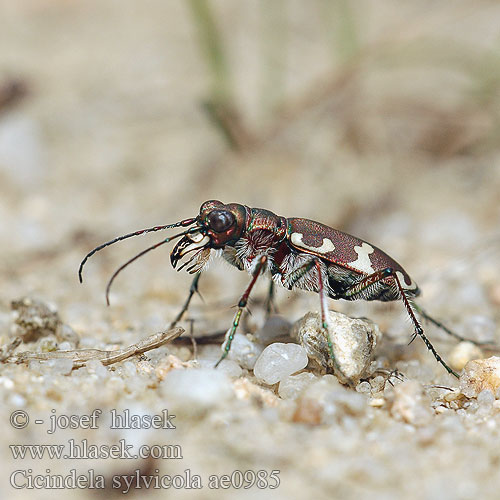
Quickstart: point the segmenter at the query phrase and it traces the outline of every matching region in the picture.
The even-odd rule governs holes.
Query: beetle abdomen
[[[292,247],[299,251],[318,256],[325,262],[333,265],[330,281],[332,289],[339,292],[339,298],[347,298],[341,296],[341,287],[346,285],[346,273],[355,283],[355,276],[364,277],[387,268],[393,269],[402,287],[411,296],[418,296],[420,291],[417,285],[397,262],[377,247],[365,241],[351,235],[314,221],[301,218],[288,218],[288,240]],[[378,285],[368,288],[364,300],[394,300],[398,298],[398,294],[391,285],[394,278],[379,281]],[[339,267],[347,272],[340,272]],[[337,274],[339,279],[335,279]]]

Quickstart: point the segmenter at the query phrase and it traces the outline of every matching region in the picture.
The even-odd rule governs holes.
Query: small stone
[[[448,356],[448,361],[452,368],[458,371],[462,370],[469,361],[483,357],[483,354],[480,348],[471,342],[467,341],[463,341],[456,345]]]
[[[477,397],[480,392],[486,389],[490,389],[494,395],[500,387],[500,357],[494,356],[486,359],[481,359],[469,361],[465,366],[460,378],[460,387],[462,392],[466,397],[471,398]]]
[[[273,315],[268,317],[264,324],[255,334],[256,339],[262,344],[267,346],[278,339],[282,339],[289,337],[291,329],[291,323],[281,316],[277,315]]]
[[[79,342],[79,336],[77,332],[70,326],[66,324],[61,323],[56,331],[56,335],[57,339],[61,342],[67,342],[76,347]]]
[[[238,333],[236,333],[231,344],[230,350],[228,354],[228,359],[236,361],[241,367],[252,370],[254,367],[258,357],[262,353],[263,349],[261,345],[249,339],[248,336]],[[223,349],[225,347],[225,343],[222,346]]]
[[[405,381],[393,388],[393,399],[391,409],[391,413],[395,418],[416,426],[420,426],[428,424],[432,420],[433,413],[428,396],[424,392],[423,386],[418,381]]]
[[[493,405],[494,401],[495,401],[495,397],[493,393],[490,389],[484,389],[478,394],[477,399],[478,404],[481,405],[489,406]]]
[[[461,399],[464,397],[463,393],[459,390],[454,390],[448,392],[444,394],[443,399],[444,401],[449,402],[456,401]]]
[[[368,376],[375,348],[381,336],[378,326],[369,320],[352,318],[340,313],[329,311],[331,340],[332,340],[335,365],[331,359],[328,347],[326,334],[321,324],[321,315],[316,312],[310,312],[294,324],[292,331],[292,337],[298,340],[306,350],[309,357],[318,362],[325,370],[330,367],[341,382],[355,386],[362,378]]]
[[[363,394],[367,394],[367,395],[371,394],[372,389],[371,384],[367,381],[362,381],[355,387],[356,391]]]
[[[160,360],[155,368],[155,374],[160,381],[162,381],[170,371],[175,370],[181,369],[186,367],[186,363],[181,361],[180,359],[175,356],[171,354],[165,357]]]
[[[323,415],[323,406],[317,401],[311,398],[306,397],[298,399],[296,408],[294,413],[292,417],[292,421],[298,423],[302,423],[310,425],[318,425],[322,423]]]
[[[96,360],[91,360],[86,363],[86,366],[87,370],[90,374],[95,373],[99,378],[103,378],[108,376],[109,373],[107,368],[104,366],[100,360],[94,359]]]
[[[10,391],[11,390],[14,388],[14,381],[10,378],[2,376],[0,376],[0,385],[4,388]]]
[[[227,359],[223,359],[217,367],[217,371],[224,373],[231,378],[237,378],[242,375],[243,371],[240,365],[236,362],[230,359],[225,358]],[[214,368],[214,363],[213,359],[200,359],[196,361],[197,365],[201,368],[212,369]]]
[[[135,364],[131,361],[125,361],[123,364],[123,368],[124,374],[125,374],[130,377],[135,377],[137,374],[137,369]]]
[[[187,416],[199,416],[203,414],[213,407],[218,405],[234,397],[234,391],[231,383],[228,377],[223,373],[215,369],[202,369],[178,369],[168,372],[160,385],[161,392],[165,399],[165,403],[169,409],[171,408]]]
[[[33,298],[29,297],[25,297],[11,302],[11,308],[13,312],[14,326],[13,335],[22,337],[24,342],[29,342],[51,334],[55,334],[60,322],[59,316],[55,307]]]
[[[88,336],[86,336],[81,338],[79,347],[83,349],[96,348],[98,345],[98,340],[94,337]]]
[[[304,348],[296,344],[290,343],[286,344],[282,343],[275,343],[266,347],[255,363],[254,372],[255,376],[261,381],[269,385],[272,385],[306,367],[308,363],[308,358]]]
[[[58,346],[57,345],[58,351],[65,351],[72,350],[73,347],[69,342],[66,341],[59,343]]]
[[[9,404],[14,407],[19,408],[25,407],[27,403],[26,398],[21,395],[22,394],[15,393],[10,396],[9,400]]]
[[[308,387],[311,383],[315,381],[317,377],[313,374],[309,372],[305,372],[296,375],[292,375],[285,378],[279,383],[278,392],[279,396],[283,399],[296,399],[306,387]]]
[[[57,342],[54,336],[52,335],[41,339],[38,344],[38,351],[44,353],[53,352],[57,350],[58,346]]]
[[[347,418],[360,415],[364,413],[367,406],[368,398],[364,395],[347,388],[343,385],[332,375],[325,375],[307,387],[307,390],[303,391],[297,400],[296,413],[294,417],[295,422],[300,417],[305,423],[307,418],[311,419],[306,423],[322,423],[337,422]]]
[[[55,374],[67,375],[67,374],[71,373],[73,366],[73,360],[68,358],[64,358],[62,359],[52,359],[46,362],[51,371]]]
[[[246,377],[236,379],[233,383],[233,387],[237,398],[243,400],[251,399],[263,407],[275,407],[279,405],[280,400],[273,392],[258,385],[252,382]]]

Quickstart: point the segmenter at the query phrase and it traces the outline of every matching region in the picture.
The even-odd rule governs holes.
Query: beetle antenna
[[[184,236],[191,233],[197,232],[200,228],[196,227],[187,230],[165,239],[143,250],[127,261],[116,270],[111,277],[106,287],[106,301],[108,306],[110,305],[109,296],[110,289],[113,282],[119,273],[125,268],[139,258],[162,245],[171,241],[179,237]]]
[[[81,263],[79,267],[78,273],[80,284],[83,280],[82,274],[83,268],[89,258],[102,249],[115,243],[122,240],[147,233],[152,232],[184,226],[188,226],[192,224],[196,221],[196,218],[191,218],[180,221],[173,224],[157,226],[140,230],[117,237],[111,240],[100,245],[89,252],[84,258]]]

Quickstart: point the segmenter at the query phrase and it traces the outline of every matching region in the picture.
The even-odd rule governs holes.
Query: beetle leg
[[[279,312],[275,303],[275,285],[273,280],[271,278],[268,293],[265,303],[266,316],[268,317],[270,316],[272,312],[277,313]]]
[[[345,290],[342,291],[341,298],[347,298],[351,300],[363,297],[356,297],[357,295],[361,295],[371,286],[391,276],[396,277],[393,268],[386,268],[368,275],[356,283],[350,286]]]
[[[329,312],[327,302],[328,295],[324,285],[324,273],[319,259],[314,259],[313,261],[317,271],[318,279],[318,291],[320,298],[321,324],[326,336],[328,348],[328,352],[334,366],[337,370],[341,371],[340,368],[336,362],[333,350],[333,345],[330,331]]]
[[[197,293],[199,294],[198,285],[201,273],[201,271],[196,273],[194,278],[191,284],[189,294],[181,310],[176,317],[170,324],[168,329],[172,329],[180,321],[187,310],[190,304],[190,302],[194,294]]]
[[[416,308],[410,301],[406,294],[394,269],[390,268],[385,268],[369,275],[364,278],[359,282],[350,287],[344,291],[343,295],[351,297],[362,293],[367,288],[384,279],[391,277],[394,281],[398,289],[400,296],[413,324],[415,332],[415,336],[419,334],[426,346],[432,353],[437,361],[451,374],[458,378],[459,378],[458,374],[450,368],[437,352],[425,334],[422,327],[419,322],[415,313]]]
[[[247,304],[249,296],[260,274],[266,265],[268,258],[265,254],[257,259],[258,261],[252,273],[252,280],[238,302],[238,309],[233,319],[232,327],[228,330],[224,344],[224,350],[222,355],[215,365],[216,368],[220,363],[228,354],[242,314]]]
[[[479,347],[490,346],[494,345],[494,342],[487,341],[481,342],[466,338],[456,333],[451,330],[445,325],[432,317],[423,309],[418,304],[413,304],[414,309],[426,320],[433,324],[442,330],[447,334],[456,339],[460,341],[469,342]]]

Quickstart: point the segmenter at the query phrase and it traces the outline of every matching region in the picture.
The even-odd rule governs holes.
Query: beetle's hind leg
[[[320,298],[321,324],[326,336],[329,356],[335,370],[341,373],[346,378],[337,362],[334,354],[332,337],[331,334],[331,330],[329,310],[327,305],[328,291],[325,286],[325,283],[327,279],[327,272],[323,269],[319,259],[314,259],[313,262],[317,272],[318,282],[318,291]]]
[[[420,316],[424,318],[427,321],[433,324],[440,329],[450,336],[460,341],[469,342],[479,347],[494,347],[494,343],[490,341],[486,341],[482,342],[466,338],[456,333],[450,329],[445,325],[431,316],[420,306],[414,303],[413,302],[413,306]]]
[[[361,299],[370,287],[387,278],[392,278],[397,288],[400,297],[409,315],[414,327],[414,338],[418,335],[422,339],[426,346],[432,353],[437,361],[445,368],[447,372],[458,378],[458,374],[448,366],[446,362],[443,360],[425,334],[421,325],[415,313],[418,309],[414,304],[410,302],[405,290],[402,286],[396,272],[391,268],[386,268],[375,272],[365,277],[359,282],[353,285],[343,292],[343,297],[352,300],[359,297]]]

